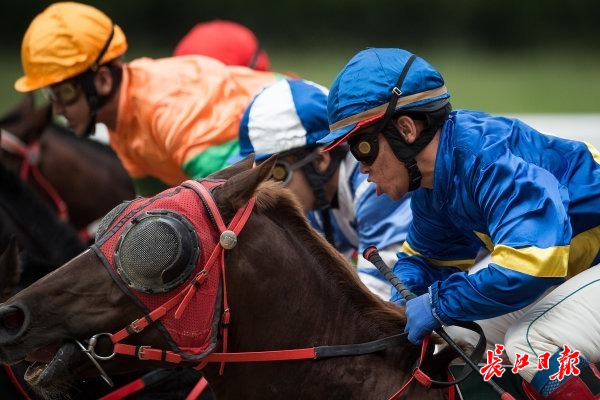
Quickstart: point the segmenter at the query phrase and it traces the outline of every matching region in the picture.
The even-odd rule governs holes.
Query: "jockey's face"
[[[89,134],[88,129],[91,118],[91,112],[87,97],[79,79],[75,78],[70,79],[45,89],[49,99],[52,102],[54,114],[63,116],[67,119],[68,127],[74,131],[78,136],[85,136]],[[110,68],[106,66],[101,66],[93,75],[93,82],[96,92],[96,96],[108,96],[111,92],[114,83]],[[96,122],[100,122],[104,123],[111,129],[115,130],[118,99],[118,89],[116,94],[107,102],[102,105],[97,111]]]
[[[45,89],[48,98],[52,104],[54,115],[63,115],[66,119],[68,128],[74,131],[79,136],[85,136],[90,117],[90,111],[88,103],[84,94],[83,90],[78,83],[71,84],[72,81],[66,81]]]
[[[368,181],[375,183],[377,195],[385,193],[394,201],[399,200],[408,192],[408,185],[409,179],[408,172],[403,163],[399,161],[393,152],[386,139],[380,133],[378,136],[378,144],[379,150],[377,156],[372,164],[360,163],[360,169],[361,173],[368,174]]]

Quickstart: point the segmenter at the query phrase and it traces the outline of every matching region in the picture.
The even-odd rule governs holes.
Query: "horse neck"
[[[252,238],[252,244],[246,249],[243,242],[238,253],[242,258],[236,267],[231,269],[232,281],[243,271],[245,281],[241,282],[241,304],[256,303],[255,307],[249,311],[253,314],[264,312],[269,319],[261,322],[270,326],[268,330],[277,329],[287,331],[287,327],[295,326],[305,332],[297,339],[306,338],[307,328],[312,327],[317,339],[325,329],[331,329],[331,339],[346,340],[372,340],[376,338],[402,332],[401,322],[402,318],[399,313],[390,311],[390,307],[370,292],[360,282],[352,266],[307,225],[305,218],[285,221],[286,230],[281,229],[282,222],[261,218],[260,222],[252,219],[247,228],[251,232],[257,232]],[[230,296],[237,296],[238,285],[231,282]],[[347,326],[352,330],[339,330],[339,326]],[[260,304],[271,307],[264,309]]]
[[[48,126],[41,139],[42,149],[41,157],[45,160],[41,173],[52,183],[69,208],[69,220],[72,225],[79,229],[83,228],[104,215],[117,204],[134,197],[133,185],[118,158],[108,146],[88,139],[75,136],[72,132],[54,124]],[[78,170],[78,174],[71,173]]]
[[[239,238],[238,246],[228,254],[226,265],[226,278],[232,324],[229,329],[229,346],[227,350],[231,352],[293,349],[320,346],[361,343],[403,332],[403,317],[399,312],[372,294],[364,287],[342,258],[321,238],[310,229],[303,218],[292,222],[253,216]],[[256,364],[227,364],[223,377],[218,374],[214,365],[207,367],[206,373],[218,398],[234,398],[256,392],[258,398],[304,397],[317,398],[324,393],[339,393],[341,398],[384,398],[398,389],[397,384],[408,379],[410,366],[416,360],[418,349],[400,347],[371,355],[314,361],[268,362],[260,364],[258,374]],[[307,389],[305,380],[319,383],[314,389]],[[365,384],[364,380],[378,381],[377,385]],[[356,384],[357,375],[361,375],[360,385]],[[266,386],[272,390],[265,394]]]

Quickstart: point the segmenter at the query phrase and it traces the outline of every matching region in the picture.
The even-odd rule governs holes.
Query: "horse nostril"
[[[0,344],[8,343],[19,337],[26,328],[28,321],[26,312],[23,308],[13,305],[9,306],[0,307]]]
[[[10,307],[12,308],[2,313],[1,318],[1,326],[8,331],[18,331],[22,326],[25,320],[25,315],[23,311],[19,308]]]

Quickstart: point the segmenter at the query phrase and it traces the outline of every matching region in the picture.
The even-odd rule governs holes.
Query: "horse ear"
[[[13,132],[23,140],[29,142],[39,138],[48,124],[52,121],[52,107],[51,103],[47,103],[39,108],[35,108],[27,114],[21,114],[23,115],[27,115],[26,122],[23,127],[21,132]]]
[[[52,105],[49,103],[44,105],[38,109],[36,109],[33,117],[31,122],[30,129],[34,137],[39,137],[41,133],[45,128],[52,120]]]
[[[239,173],[247,170],[253,167],[254,163],[254,154],[250,154],[250,155],[238,162],[228,167],[210,174],[207,178],[212,179],[222,179],[226,180]]]
[[[217,190],[215,190],[214,197],[226,220],[231,217],[237,210],[243,206],[254,193],[259,184],[270,178],[272,169],[278,157],[274,155],[268,159],[255,167],[241,172],[233,176],[229,179]]]

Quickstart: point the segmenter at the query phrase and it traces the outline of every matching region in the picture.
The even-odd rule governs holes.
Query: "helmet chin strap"
[[[301,170],[305,177],[314,194],[316,202],[316,210],[320,212],[323,223],[323,233],[326,239],[330,244],[334,245],[333,228],[329,212],[334,205],[332,203],[327,197],[325,189],[326,184],[331,180],[341,162],[341,157],[334,156],[332,155],[328,169],[322,172],[317,171],[312,162],[302,167]]]
[[[87,135],[93,135],[95,132],[95,128],[97,117],[97,112],[99,108],[98,103],[99,103],[98,98],[99,97],[94,83],[94,73],[90,70],[86,70],[81,76],[80,83],[81,81],[82,88],[86,96],[86,99],[90,110],[89,115],[89,120],[88,124],[84,133]]]
[[[414,157],[421,152],[432,140],[438,128],[437,125],[430,125],[422,131],[420,135],[412,144],[408,144],[404,139],[402,135],[397,128],[395,124],[389,124],[387,128],[382,133],[384,137],[388,142],[398,160],[402,162],[408,170],[409,178],[409,183],[408,192],[413,191],[420,187],[422,176]]]
[[[409,173],[409,191],[413,191],[420,187],[422,176],[416,162],[415,158],[431,141],[434,137],[437,131],[444,123],[452,109],[450,103],[446,102],[437,110],[424,114],[426,119],[426,126],[412,144],[407,143],[395,124],[389,124],[381,133],[390,145],[397,159],[404,163]]]
[[[89,109],[89,122],[86,128],[85,134],[90,135],[94,134],[97,120],[97,114],[98,110],[108,103],[115,95],[119,88],[122,77],[122,71],[116,67],[109,64],[106,66],[110,69],[112,77],[112,86],[110,91],[105,97],[98,94],[94,81],[94,77],[95,71],[91,70],[91,69],[84,72],[80,77],[80,82],[88,103]]]

